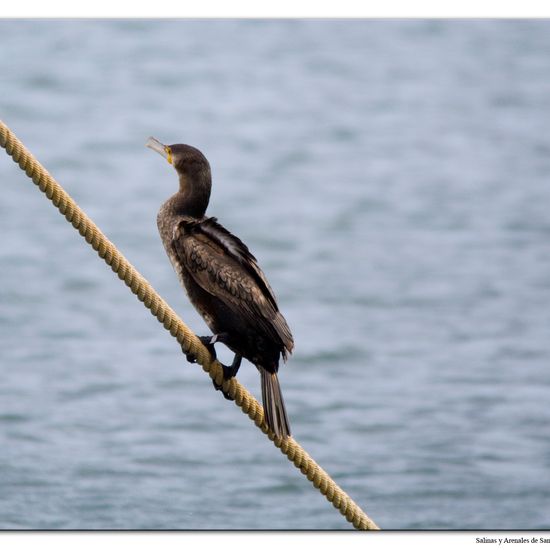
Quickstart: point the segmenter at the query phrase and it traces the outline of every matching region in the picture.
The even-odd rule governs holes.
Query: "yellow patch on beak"
[[[169,164],[173,164],[173,158],[171,149],[167,146],[165,146],[165,152],[167,153],[167,157],[166,157]]]

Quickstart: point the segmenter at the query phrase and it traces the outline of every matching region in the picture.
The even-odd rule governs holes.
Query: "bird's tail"
[[[259,368],[261,375],[261,379],[262,397],[265,419],[268,426],[276,436],[284,438],[291,435],[289,423],[277,375],[276,373],[272,373],[263,368]]]

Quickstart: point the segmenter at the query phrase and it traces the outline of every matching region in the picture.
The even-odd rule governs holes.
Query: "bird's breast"
[[[171,214],[169,201],[160,208],[157,218],[157,224],[160,236],[166,252],[181,285],[185,290],[190,301],[199,314],[201,315],[210,329],[215,333],[215,321],[211,305],[209,301],[211,297],[198,285],[188,271],[187,267],[179,256],[175,252],[172,244],[174,232],[181,220],[181,216]]]

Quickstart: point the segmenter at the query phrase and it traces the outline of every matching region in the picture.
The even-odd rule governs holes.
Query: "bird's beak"
[[[148,147],[157,152],[165,158],[167,159],[168,163],[173,164],[173,158],[171,148],[168,146],[163,144],[154,137],[149,137],[146,143],[146,147]]]

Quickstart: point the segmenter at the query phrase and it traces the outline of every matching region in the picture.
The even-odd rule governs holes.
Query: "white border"
[[[194,1],[176,0],[164,0],[156,2],[137,0],[131,2],[119,0],[74,1],[62,0],[28,0],[24,2],[3,2],[0,8],[0,18],[39,17],[56,18],[60,17],[154,18],[178,17],[197,18],[278,18],[282,17],[303,18],[360,18],[364,17],[383,18],[409,17],[422,18],[433,17],[456,18],[494,17],[511,18],[550,17],[550,3],[546,0],[502,0],[498,1],[480,0],[445,1],[425,0],[397,0],[373,1],[361,0],[206,0]]]
[[[550,17],[550,2],[541,0],[505,1],[495,2],[467,0],[455,5],[448,2],[420,0],[410,1],[387,0],[371,3],[348,0],[328,1],[281,0],[277,2],[256,0],[203,0],[185,4],[183,0],[165,0],[161,2],[135,3],[100,0],[93,2],[70,2],[63,0],[29,0],[24,3],[3,3],[0,9],[0,18],[91,18],[128,18],[170,18],[175,17],[198,18],[274,18],[283,17],[302,18],[356,18],[360,17],[383,18],[427,17],[462,18],[488,17],[513,18]],[[476,543],[478,538],[530,538],[542,535],[550,540],[550,533],[528,532],[515,533],[462,532],[436,533],[299,533],[71,533],[0,533],[0,546],[16,550],[22,548],[89,549],[130,548],[137,550],[144,548],[180,549],[186,544],[199,545],[221,545],[226,550],[234,549],[257,548],[259,542],[264,550],[284,546],[311,544],[317,550],[334,547],[337,542],[349,549],[410,547],[410,543],[426,548],[446,549],[494,546]]]
[[[293,533],[270,532],[258,533],[233,533],[229,532],[207,533],[167,533],[137,532],[103,533],[99,532],[79,533],[0,533],[0,545],[11,550],[47,549],[66,550],[112,550],[155,550],[181,550],[185,548],[222,548],[226,550],[279,550],[283,548],[315,548],[315,550],[328,550],[336,548],[344,548],[348,550],[407,549],[411,548],[456,550],[505,547],[509,549],[528,546],[544,547],[546,544],[533,540],[542,537],[547,541],[550,537],[548,532],[525,531],[519,532],[369,532],[348,531],[341,533],[328,532],[322,533],[297,532]]]

